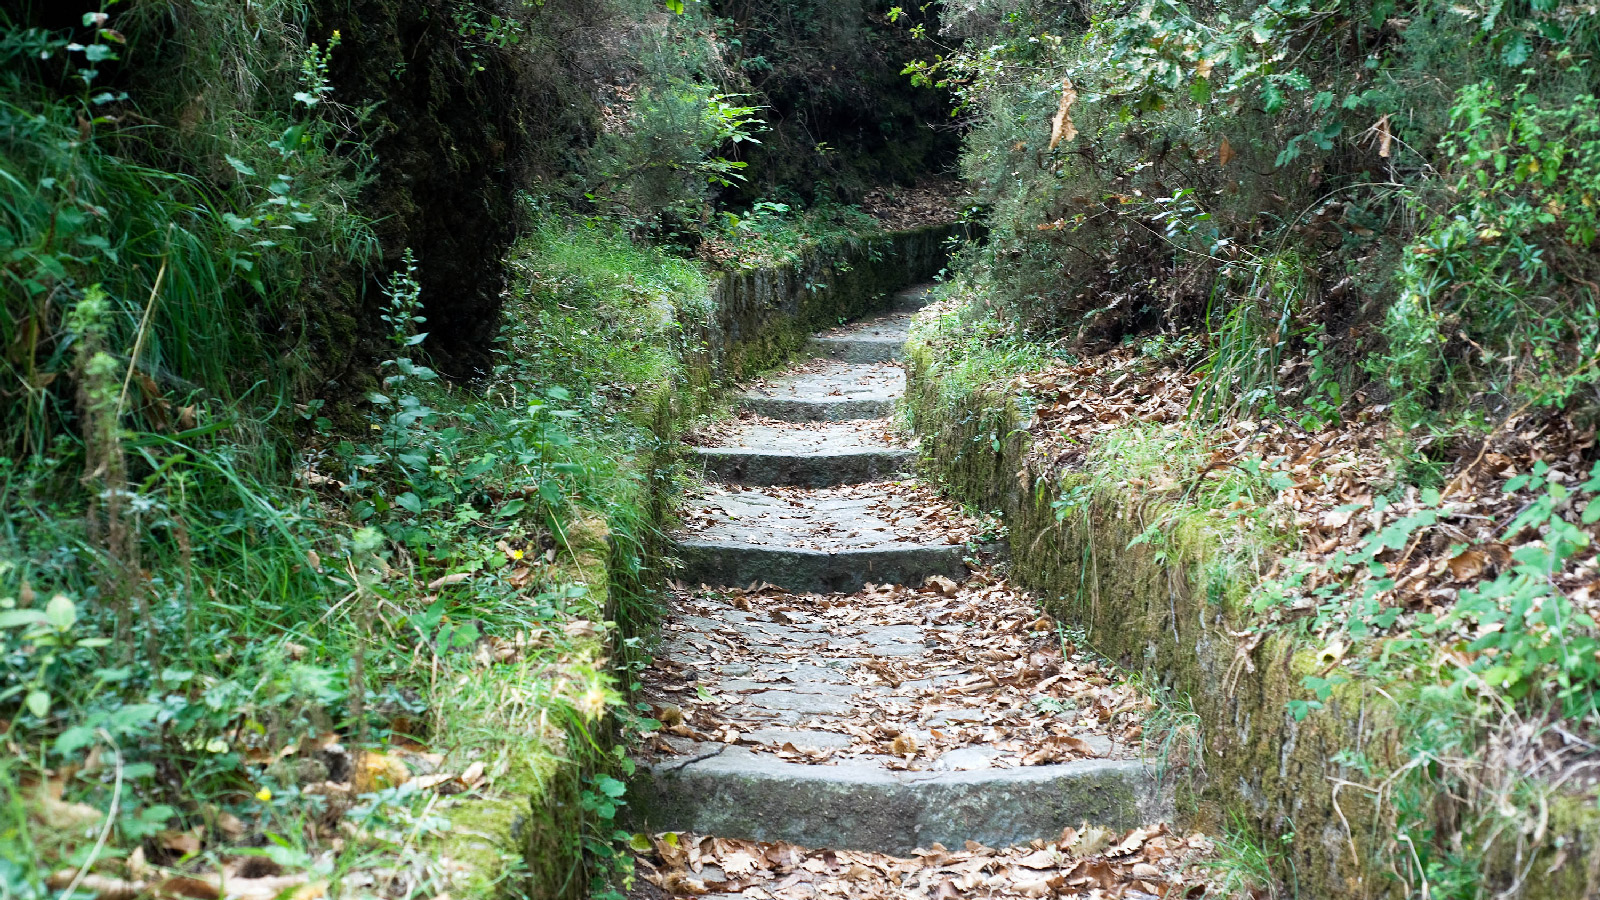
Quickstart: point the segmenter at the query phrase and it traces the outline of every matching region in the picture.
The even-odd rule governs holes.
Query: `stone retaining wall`
[[[1324,671],[1315,650],[1278,631],[1247,652],[1244,633],[1252,622],[1239,603],[1242,586],[1218,576],[1218,536],[1198,527],[1173,535],[1164,547],[1130,543],[1143,532],[1161,498],[1125,493],[1095,496],[1087,512],[1058,521],[1051,503],[1080,475],[1051,473],[1041,480],[1025,466],[1028,444],[1023,418],[1004,395],[979,393],[952,404],[929,378],[929,350],[912,347],[907,398],[933,467],[962,501],[1005,515],[1016,578],[1043,598],[1059,619],[1084,629],[1095,650],[1191,701],[1200,744],[1194,764],[1178,771],[1186,825],[1214,833],[1242,823],[1260,836],[1292,834],[1276,867],[1300,899],[1425,896],[1422,884],[1398,879],[1391,862],[1406,849],[1397,842],[1393,813],[1356,785],[1373,784],[1403,763],[1396,729],[1413,697],[1353,680],[1337,689],[1324,708],[1298,722],[1288,713],[1287,700],[1306,697],[1301,678]],[[1490,896],[1526,875],[1520,897],[1600,897],[1600,831],[1591,799],[1552,809],[1545,833],[1523,843],[1527,854],[1519,859],[1505,840],[1490,857],[1491,880],[1477,896]],[[1441,795],[1434,815],[1460,815],[1463,809]],[[1371,762],[1368,774],[1344,764],[1358,754]],[[1455,853],[1484,852],[1467,846]]]
[[[948,260],[948,239],[966,233],[960,225],[939,225],[850,239],[837,247],[815,247],[802,250],[799,261],[780,267],[723,272],[711,291],[715,311],[711,320],[686,332],[686,358],[695,387],[745,379],[778,363],[787,354],[799,350],[811,333],[882,309],[891,302],[893,291],[934,278]]]

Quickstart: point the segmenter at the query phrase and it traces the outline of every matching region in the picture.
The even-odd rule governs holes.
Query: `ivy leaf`
[[[1519,66],[1528,60],[1531,54],[1531,49],[1525,34],[1517,32],[1507,41],[1501,52],[1502,61],[1509,66]]]

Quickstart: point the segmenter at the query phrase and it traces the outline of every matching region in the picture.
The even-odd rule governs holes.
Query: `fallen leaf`
[[[1323,513],[1320,521],[1322,526],[1326,528],[1336,529],[1344,527],[1351,519],[1357,511],[1348,509],[1334,509]]]
[[[146,893],[149,887],[146,882],[126,879],[95,873],[88,873],[78,883],[77,889],[96,896],[97,900],[131,900]],[[46,886],[52,890],[65,890],[77,877],[77,869],[63,869],[52,874],[46,880]]]
[[[471,578],[471,573],[466,573],[453,573],[445,575],[435,579],[427,584],[427,589],[431,591],[440,589],[447,586],[463,583]]]
[[[158,846],[181,857],[187,857],[197,855],[201,850],[202,845],[201,838],[202,828],[198,827],[188,831],[163,830],[156,835],[155,840]]]
[[[410,771],[400,759],[375,751],[366,751],[357,754],[352,781],[352,790],[357,794],[364,794],[402,785],[411,779]]]
[[[87,804],[75,802],[66,802],[51,796],[47,790],[40,790],[32,809],[36,818],[48,827],[63,830],[74,830],[98,825],[105,816],[101,811]]]
[[[1049,148],[1054,151],[1060,143],[1073,141],[1078,133],[1070,115],[1071,109],[1078,96],[1070,79],[1064,79],[1062,92],[1058,109],[1053,119]]]
[[[1089,826],[1079,830],[1076,842],[1068,849],[1075,855],[1084,857],[1091,856],[1100,852],[1111,845],[1114,838],[1113,832],[1100,826]]]
[[[1448,567],[1453,579],[1458,582],[1464,582],[1476,580],[1487,569],[1489,562],[1488,554],[1476,549],[1466,549],[1448,560]]]
[[[1053,893],[1049,880],[1041,878],[1028,881],[1012,883],[1011,889],[1022,896],[1032,898],[1044,897]]]
[[[1017,865],[1032,869],[1042,869],[1053,868],[1059,865],[1062,861],[1059,853],[1049,849],[1041,849],[1027,855],[1015,861]]]

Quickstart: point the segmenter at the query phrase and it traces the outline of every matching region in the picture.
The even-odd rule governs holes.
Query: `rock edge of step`
[[[886,480],[907,473],[914,465],[915,453],[909,450],[858,450],[835,452],[772,451],[748,448],[695,448],[695,455],[707,474],[720,480],[748,485],[819,488]]]
[[[788,422],[839,422],[853,420],[886,418],[894,412],[894,399],[854,398],[825,399],[761,397],[746,394],[738,399],[739,407],[756,415]]]
[[[766,582],[796,593],[854,593],[868,583],[920,585],[936,574],[964,582],[969,572],[964,561],[967,550],[963,545],[879,547],[833,551],[783,548],[721,540],[690,540],[679,541],[677,551],[684,565],[678,578],[689,585],[738,586]]]
[[[845,759],[831,766],[794,763],[736,746],[712,747],[699,755],[642,766],[630,789],[629,803],[640,826],[653,831],[687,831],[753,840],[787,841],[809,847],[841,847],[904,855],[937,842],[957,849],[970,839],[991,846],[1008,846],[1057,837],[1064,828],[1088,823],[1116,829],[1131,828],[1170,816],[1171,811],[1151,769],[1143,761],[1090,759],[1042,766],[966,771],[891,771],[877,761]]]
[[[814,356],[852,364],[866,364],[896,362],[904,358],[905,337],[868,337],[844,336],[840,337],[812,337],[808,344],[808,350]]]

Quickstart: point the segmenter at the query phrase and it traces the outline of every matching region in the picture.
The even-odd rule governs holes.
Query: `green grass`
[[[1015,331],[1008,322],[986,314],[975,304],[993,287],[980,277],[965,275],[939,289],[938,298],[946,303],[934,314],[923,314],[914,322],[910,343],[929,358],[936,374],[934,380],[943,399],[952,400],[969,394],[977,389],[999,383],[1013,375],[1041,369],[1053,364],[1072,361],[1074,357],[1057,347],[1043,344]]]
[[[515,278],[503,351],[502,384],[512,387],[560,385],[571,391],[586,414],[630,406],[639,392],[677,379],[688,328],[710,321],[710,276],[699,264],[634,242],[610,224],[549,219],[538,220],[513,251],[510,261]]]
[[[1249,898],[1253,900],[1297,900],[1299,895],[1290,860],[1286,851],[1295,838],[1292,830],[1273,837],[1259,835],[1244,814],[1235,812],[1230,815],[1227,830],[1215,838],[1216,854],[1207,864],[1213,878],[1208,883],[1208,894],[1226,898]]]

